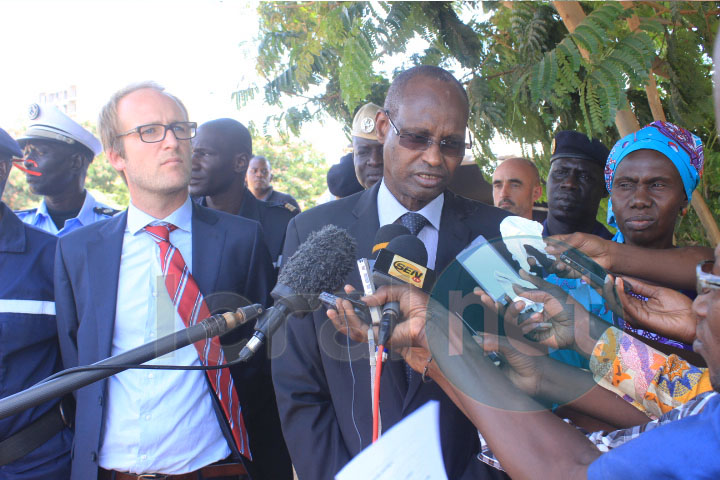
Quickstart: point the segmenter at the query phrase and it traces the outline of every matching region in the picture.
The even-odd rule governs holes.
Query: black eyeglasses
[[[699,263],[696,268],[696,290],[698,295],[708,294],[711,289],[720,289],[720,277],[711,273],[714,265],[714,260],[708,260]]]
[[[174,122],[168,125],[162,124],[147,124],[136,127],[124,133],[116,135],[116,139],[134,133],[138,133],[142,142],[147,143],[156,143],[164,140],[168,130],[172,131],[177,140],[187,140],[192,138],[196,135],[197,122]]]
[[[465,150],[472,148],[472,138],[469,136],[470,141],[466,143],[457,140],[447,139],[436,141],[427,136],[410,132],[401,133],[392,120],[388,110],[384,111],[395,133],[399,138],[399,144],[408,149],[418,151],[425,151],[433,144],[437,144],[441,153],[448,156],[463,158],[465,154]]]

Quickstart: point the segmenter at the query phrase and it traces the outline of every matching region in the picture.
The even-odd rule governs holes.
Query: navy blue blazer
[[[331,479],[351,459],[372,442],[372,416],[367,345],[354,342],[338,333],[322,310],[301,318],[293,318],[272,338],[273,378],[284,436],[299,478],[315,480]],[[450,479],[465,478],[483,479],[504,475],[474,459],[479,450],[477,430],[435,383],[422,383],[420,376],[414,372],[407,388],[403,361],[397,358],[385,364],[381,381],[381,415],[383,431],[388,429],[416,409],[432,399],[440,401],[441,437],[446,469]],[[379,227],[377,200],[378,183],[369,190],[318,206],[298,215],[289,224],[282,258],[288,259],[309,234],[327,224],[333,224],[346,229],[357,240],[359,258],[370,258],[375,234]],[[481,233],[489,240],[500,237],[499,223],[508,213],[497,208],[469,200],[446,191],[442,212],[435,270],[442,272],[460,251]],[[345,279],[357,289],[362,290],[357,268]]]
[[[89,225],[59,239],[55,263],[55,289],[58,332],[62,356],[66,368],[94,363],[110,356],[114,325],[122,244],[127,221],[127,210],[110,219]],[[193,203],[192,228],[193,276],[212,313],[234,308],[245,302],[241,298],[267,305],[273,273],[270,259],[258,222],[211,210]],[[103,380],[76,391],[77,409],[71,478],[78,480],[97,479],[98,454],[101,437],[107,381]],[[266,355],[258,355],[254,362],[232,370],[245,417],[245,404],[256,384],[268,385],[269,363]],[[245,325],[243,332],[234,331],[230,340],[223,338],[227,358],[233,358],[227,350],[237,350],[238,346],[233,344],[240,336],[249,336],[253,325]],[[224,418],[220,423],[226,438],[231,438]],[[222,419],[222,415],[215,401],[216,414]]]

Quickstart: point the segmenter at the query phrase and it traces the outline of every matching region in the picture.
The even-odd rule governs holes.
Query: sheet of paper
[[[382,435],[378,441],[365,449],[341,470],[336,476],[335,480],[447,480],[441,452],[439,425],[439,402],[430,401]]]

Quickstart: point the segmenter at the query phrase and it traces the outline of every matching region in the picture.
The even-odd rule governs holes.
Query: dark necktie
[[[430,223],[423,215],[415,212],[407,212],[398,219],[395,223],[400,223],[408,229],[412,235],[417,235],[424,227]],[[409,386],[414,374],[414,370],[405,362],[405,374],[408,386]]]
[[[415,212],[407,212],[398,219],[395,223],[401,224],[407,228],[412,235],[417,235],[424,227],[430,223],[423,215]]]
[[[147,226],[143,229],[156,241],[160,249],[160,257],[162,272],[165,278],[166,287],[176,309],[186,327],[192,326],[210,316],[208,307],[181,254],[169,241],[169,234],[178,227],[168,223],[160,225]],[[207,375],[215,393],[222,406],[223,412],[232,432],[237,449],[244,456],[250,459],[249,441],[242,414],[241,408],[229,369],[225,368],[218,370],[206,371]],[[218,365],[226,362],[218,336],[194,344],[203,365]]]

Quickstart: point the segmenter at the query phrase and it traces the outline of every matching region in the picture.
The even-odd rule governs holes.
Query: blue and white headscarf
[[[655,121],[638,131],[625,136],[616,143],[610,152],[606,164],[604,172],[607,191],[611,194],[615,170],[620,163],[629,153],[643,149],[654,150],[663,154],[673,163],[680,175],[688,201],[692,199],[692,193],[698,184],[703,172],[704,162],[703,146],[700,138],[683,128],[667,122]],[[611,199],[608,204],[607,224],[618,229],[612,206]],[[619,243],[624,243],[624,238],[619,228],[617,233],[612,239]]]

